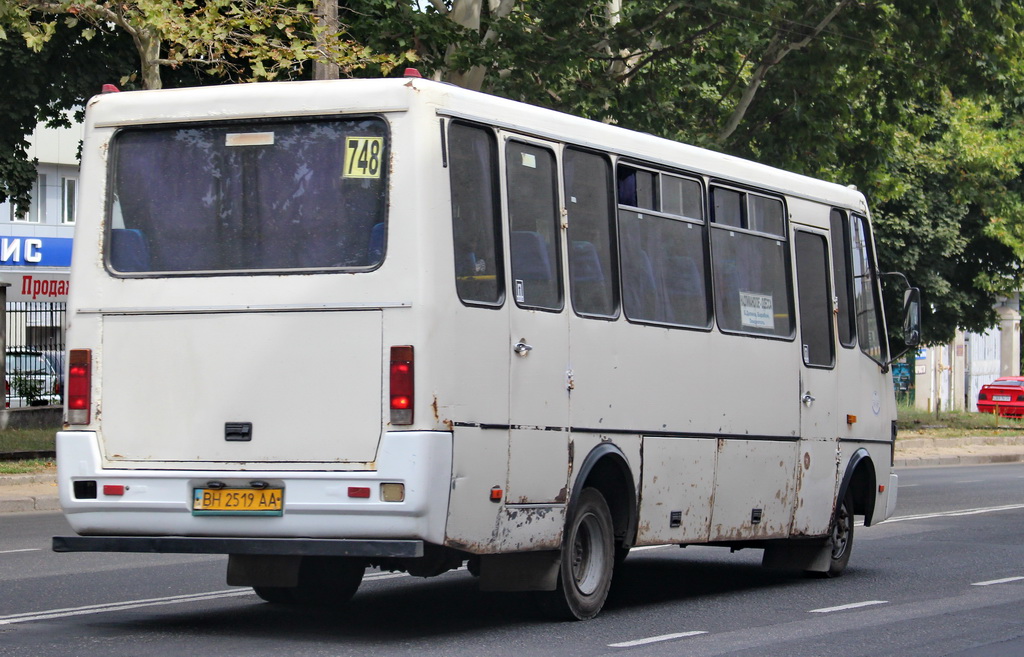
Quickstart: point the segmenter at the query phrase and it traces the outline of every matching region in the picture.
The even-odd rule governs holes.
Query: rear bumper
[[[1024,404],[1017,402],[996,403],[990,402],[984,403],[980,401],[977,405],[978,411],[984,413],[997,413],[1002,416],[1009,417],[1020,417],[1024,416]]]
[[[62,536],[52,538],[52,547],[54,552],[123,552],[156,553],[281,555],[412,558],[424,556],[424,545],[422,541],[412,540],[309,539],[202,538],[188,537]]]
[[[452,435],[445,432],[386,432],[381,441],[374,470],[331,471],[241,470],[157,470],[103,468],[97,433],[89,431],[62,431],[57,434],[58,484],[62,508],[72,529],[79,535],[97,537],[146,537],[155,548],[187,544],[177,538],[338,539],[424,541],[443,545],[447,519],[452,467]],[[284,489],[284,510],[281,516],[192,515],[193,489],[205,487],[212,479],[230,486],[247,487],[253,479]],[[406,497],[400,502],[383,502],[379,493],[381,483],[403,483]],[[81,499],[75,496],[75,481],[96,481],[94,498]],[[349,487],[370,488],[370,497],[349,498]],[[121,495],[103,494],[106,485],[124,488]],[[198,540],[195,545],[215,545]],[[175,540],[156,541],[157,536]],[[74,545],[90,545],[88,540]]]

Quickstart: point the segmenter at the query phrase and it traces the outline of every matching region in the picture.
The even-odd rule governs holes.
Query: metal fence
[[[63,394],[66,312],[66,304],[49,302],[7,302],[6,310],[6,408],[62,404]]]

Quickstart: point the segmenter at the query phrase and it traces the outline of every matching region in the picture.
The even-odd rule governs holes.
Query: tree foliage
[[[29,193],[36,178],[35,163],[27,158],[27,137],[40,121],[67,125],[69,115],[80,109],[84,100],[99,91],[103,83],[115,81],[131,72],[131,44],[124,37],[108,32],[98,33],[91,42],[86,42],[81,36],[81,28],[58,24],[47,43],[37,51],[27,48],[20,41],[0,39],[0,57],[5,83],[4,93],[0,97],[0,201],[10,197],[22,210],[27,210],[30,202]]]
[[[0,15],[0,26],[20,32],[29,48],[38,51],[54,34],[60,20],[72,28],[82,21],[88,25],[80,34],[88,41],[100,30],[116,29],[129,35],[136,49],[143,89],[162,88],[161,68],[195,65],[207,74],[229,80],[249,79],[264,80],[294,76],[307,61],[330,61],[346,73],[368,66],[375,66],[385,75],[402,60],[403,56],[377,55],[348,37],[345,28],[327,34],[328,27],[316,23],[312,3],[257,0],[62,0],[14,0]]]
[[[345,0],[339,3],[338,49],[350,56],[342,75],[384,75],[400,61],[418,59],[421,70],[430,77],[734,154],[862,189],[874,209],[879,256],[884,269],[904,271],[926,294],[926,341],[946,340],[957,327],[979,330],[993,323],[996,295],[1021,287],[1024,250],[1024,131],[1021,126],[1024,80],[1024,5],[997,0],[955,0],[923,4],[914,0],[517,0]],[[318,33],[297,2],[138,0],[134,2],[17,2],[0,5],[0,27],[31,36],[22,15],[40,38],[57,38],[61,29],[80,29],[80,41],[115,24],[122,36],[133,31],[85,8],[131,8],[133,30],[154,29],[161,44],[158,63],[176,74],[188,63],[198,64],[202,73],[221,81],[306,75],[305,61],[334,55],[317,48]],[[44,5],[62,10],[66,24],[41,14]]]
[[[861,187],[874,209],[879,256],[884,269],[904,271],[926,294],[926,341],[946,341],[957,327],[978,330],[993,324],[996,295],[1021,287],[1024,250],[1024,200],[1020,184],[1024,147],[1020,123],[1024,69],[1024,11],[1020,4],[989,0],[953,0],[923,5],[912,0],[686,0],[595,0],[569,3],[544,0],[433,0],[427,19],[392,23],[375,37],[375,48],[386,50],[389,34],[401,34],[404,43],[418,44],[424,70],[437,78],[461,83],[459,76],[473,70],[483,90],[715,149],[806,174]],[[353,13],[385,2],[348,3]],[[444,35],[443,50],[438,48],[436,35]]]

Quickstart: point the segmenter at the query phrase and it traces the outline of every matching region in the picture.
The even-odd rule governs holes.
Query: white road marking
[[[68,617],[113,611],[120,611],[155,606],[166,605],[205,600],[252,595],[252,590],[247,588],[242,590],[226,590],[132,601],[128,601],[51,610],[47,611],[22,613],[5,616],[0,616],[0,625],[4,625]]]
[[[617,648],[632,647],[649,644],[653,643],[706,634],[706,631],[690,631],[686,632],[669,634],[623,642],[610,644],[608,646]]]
[[[25,549],[20,549],[6,550],[0,551],[0,554],[8,554],[28,552],[37,551],[41,551],[41,548],[29,548]]]
[[[675,547],[675,544],[667,544],[663,545],[652,545],[636,547],[632,547],[630,550],[631,553],[636,552],[648,550],[659,549],[669,547]]]
[[[187,602],[254,595],[252,589],[244,588],[183,595],[132,601],[127,601],[35,612],[31,612],[0,616],[0,625],[4,625],[75,616],[126,610],[155,606],[178,604]],[[364,575],[364,581],[409,577],[407,573],[375,572]],[[452,572],[467,569],[463,567]]]
[[[1013,577],[1010,577],[999,579],[980,582],[972,583],[972,586],[985,586],[994,585],[1024,580],[1024,576],[1017,576]]]
[[[876,524],[885,524],[897,522],[945,517],[956,517],[974,515],[1003,511],[1024,509],[1024,504],[1016,504],[994,507],[990,507],[970,509],[955,511],[936,512],[934,513],[905,516],[893,517]]]
[[[871,601],[867,601],[837,606],[833,607],[810,610],[809,613],[827,613],[871,606],[886,604],[888,604],[889,601],[873,600]]]

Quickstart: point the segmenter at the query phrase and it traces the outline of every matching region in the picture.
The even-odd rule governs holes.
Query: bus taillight
[[[392,425],[411,425],[413,421],[414,391],[414,362],[412,346],[392,346],[390,356],[390,421]]]
[[[91,349],[74,349],[69,351],[69,363],[67,387],[68,423],[76,425],[85,425],[90,423],[91,391]]]

